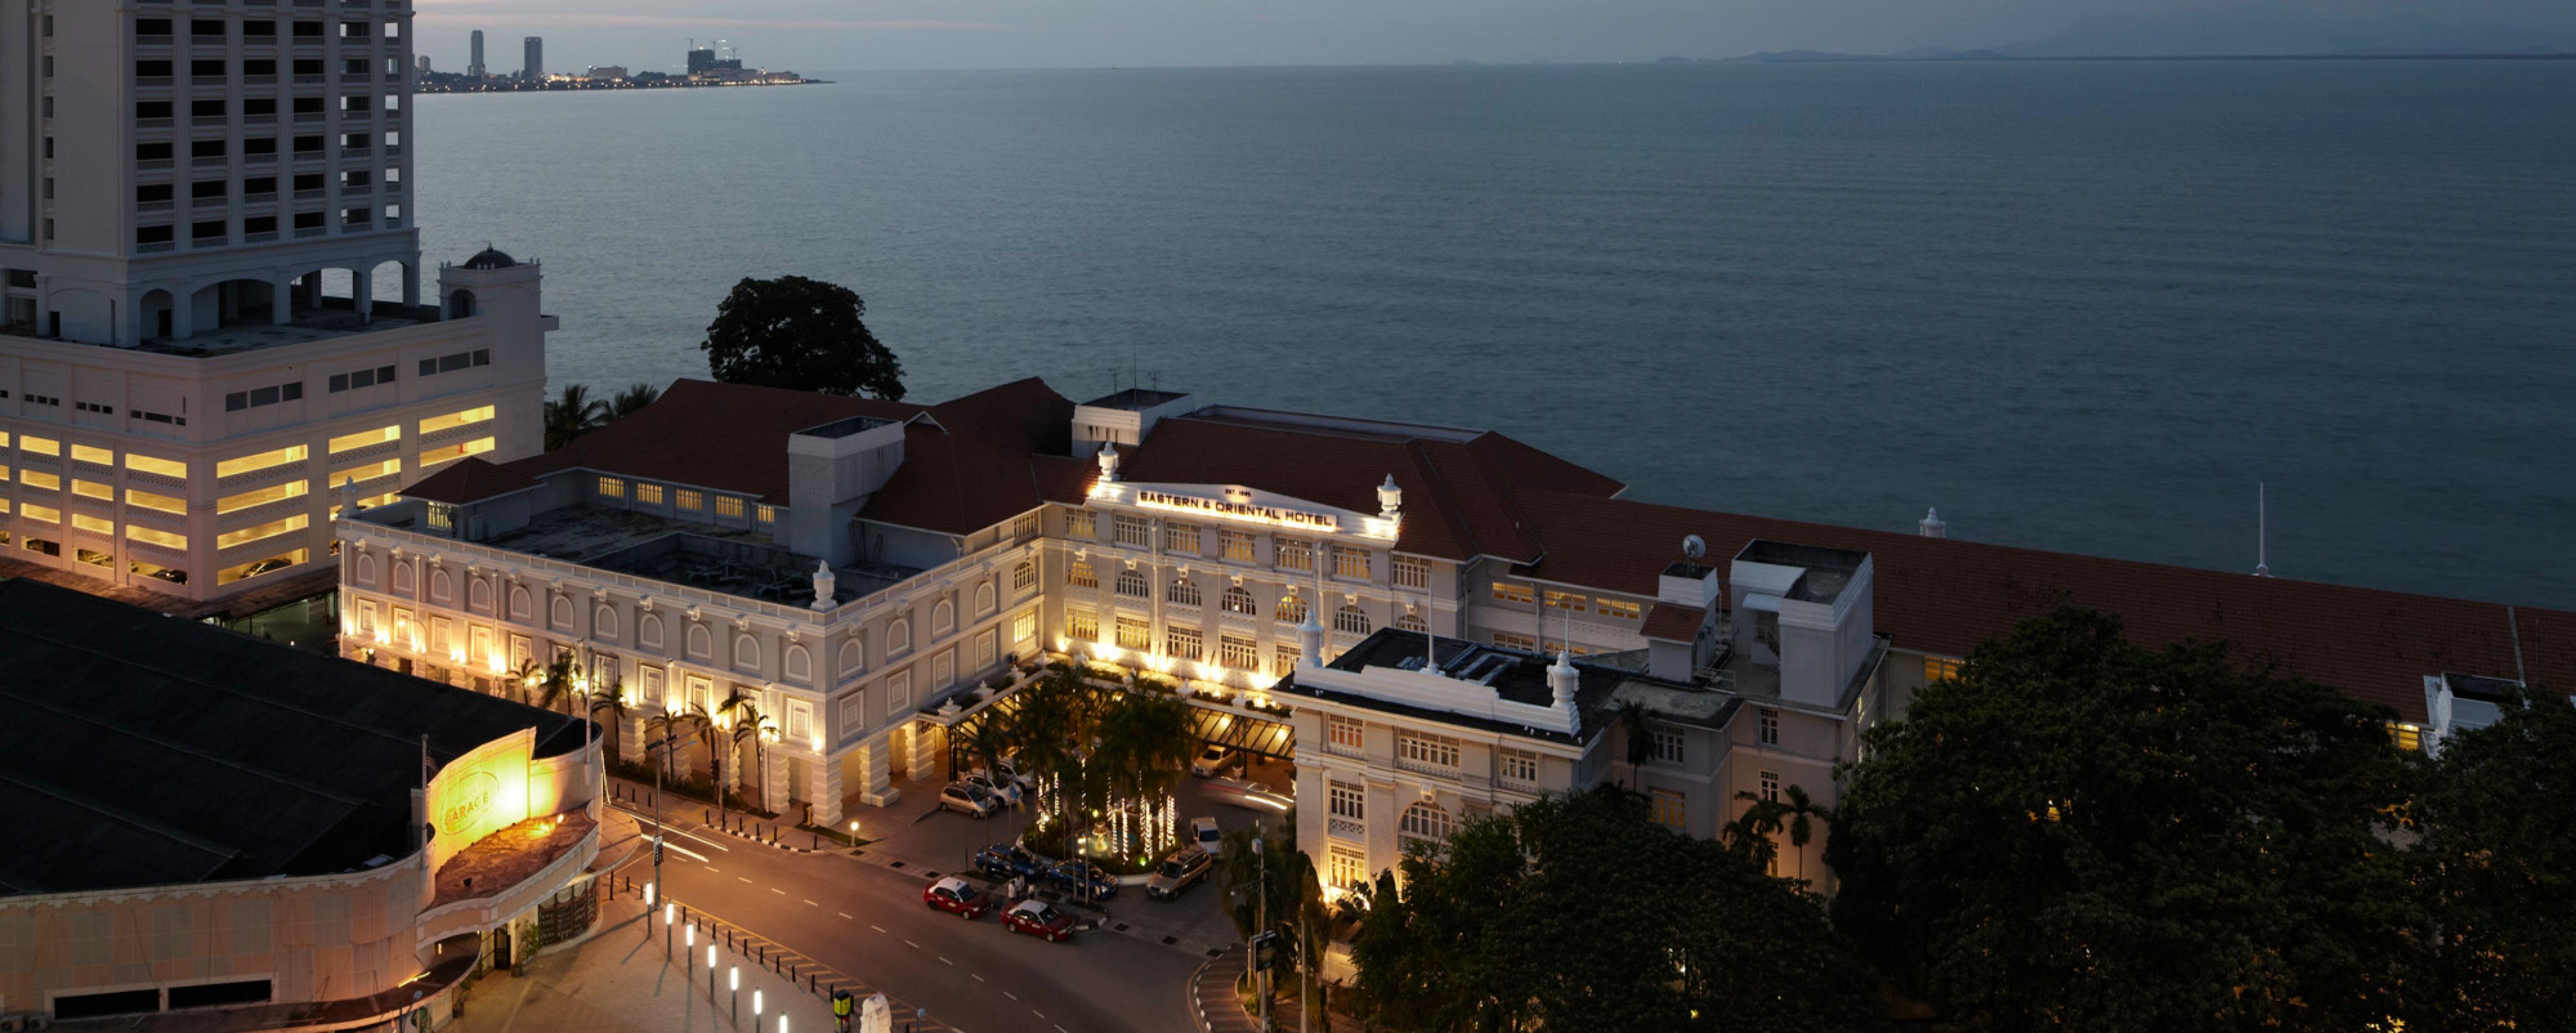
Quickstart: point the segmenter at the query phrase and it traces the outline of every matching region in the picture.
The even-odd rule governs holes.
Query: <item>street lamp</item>
[[[695,949],[694,938],[695,925],[693,924],[687,928],[686,935],[688,950],[683,952],[682,957],[684,965],[684,978],[690,974],[688,970],[693,966]]]
[[[758,1033],[761,1027],[763,1004],[763,996],[761,991],[756,988],[754,996],[754,1012],[755,1016],[754,1031]]]
[[[711,941],[707,948],[707,966],[709,970],[709,989],[711,1004],[715,990],[715,981],[717,958],[717,949],[711,933]]]
[[[663,906],[663,915],[665,924],[666,942],[666,962],[671,954],[671,932],[675,917],[675,905],[666,901]]]
[[[732,997],[731,1004],[731,1020],[738,1025],[739,1006],[740,969],[738,964],[730,967],[728,982]]]

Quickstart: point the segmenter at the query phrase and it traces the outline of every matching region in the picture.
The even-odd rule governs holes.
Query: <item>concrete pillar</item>
[[[406,306],[418,306],[420,302],[420,271],[417,261],[400,263],[402,282],[402,303]]]
[[[927,723],[915,723],[913,727],[909,770],[912,778],[917,780],[941,777],[944,766],[941,762],[939,744],[944,741],[943,729]]]
[[[892,751],[892,732],[887,730],[867,740],[858,750],[862,776],[861,800],[871,806],[883,807],[893,805],[899,798],[899,792],[891,786],[889,767]]]
[[[826,755],[804,766],[808,782],[805,788],[806,799],[812,804],[812,820],[815,825],[838,828],[843,825],[843,794],[842,757]]]
[[[352,269],[352,295],[354,308],[362,322],[366,321],[371,317],[372,301],[372,277],[367,269]]]
[[[293,287],[296,276],[292,274],[280,274],[271,277],[271,320],[273,325],[284,325],[290,322],[293,316]]]
[[[788,774],[789,750],[782,744],[773,744],[764,749],[763,768],[761,783],[762,808],[785,815],[789,812],[790,788]]]
[[[193,283],[169,287],[171,298],[171,338],[175,340],[191,337],[198,328],[196,324],[196,287]]]

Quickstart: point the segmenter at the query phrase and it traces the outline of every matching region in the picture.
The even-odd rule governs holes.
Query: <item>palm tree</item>
[[[1616,712],[1616,719],[1625,739],[1625,756],[1630,769],[1630,782],[1636,781],[1636,773],[1651,756],[1652,742],[1649,716],[1646,708],[1635,700],[1629,700],[1622,703]]]
[[[527,687],[543,678],[544,668],[531,658],[523,660],[512,670],[504,676],[504,680],[516,686],[516,701],[524,704],[528,702]]]
[[[1094,758],[1102,770],[1105,791],[1113,799],[1159,799],[1182,779],[1182,771],[1199,748],[1190,705],[1176,697],[1129,692],[1116,699],[1101,717],[1098,729],[1099,746]]]
[[[1060,818],[1065,818],[1067,787],[1083,778],[1082,756],[1073,747],[1078,728],[1071,687],[1060,670],[1019,694],[1020,707],[1009,726],[1023,772],[1042,778],[1041,790],[1052,790],[1040,802],[1040,810]]]
[[[657,401],[662,390],[648,383],[638,382],[613,397],[607,404],[605,415],[608,421],[613,421],[641,410]]]
[[[765,811],[766,770],[762,763],[764,724],[767,719],[748,698],[734,707],[734,722],[730,735],[734,750],[738,755],[742,745],[748,743],[751,748],[752,760],[748,768],[758,774],[762,803],[761,809]]]
[[[544,403],[545,446],[549,450],[560,448],[605,423],[608,411],[607,404],[591,397],[585,384],[568,384],[562,388],[557,399]]]
[[[588,714],[595,719],[602,710],[609,711],[607,742],[611,769],[622,759],[622,729],[630,711],[629,705],[623,698],[619,677],[613,669],[586,697]]]
[[[1753,807],[1727,829],[1729,838],[1749,847],[1758,839],[1757,857],[1776,855],[1776,846],[1767,838],[1785,831],[1793,848],[1799,851],[1798,878],[1803,881],[1803,848],[1812,840],[1814,820],[1832,821],[1832,810],[1814,802],[1802,786],[1791,784],[1784,789],[1785,800],[1764,799],[1751,791],[1739,791],[1736,798],[1753,802]]]
[[[552,711],[559,700],[571,707],[582,695],[575,685],[576,660],[570,652],[558,652],[553,660],[543,668],[536,706]]]
[[[995,770],[994,762],[1008,751],[1013,742],[1010,717],[999,704],[980,714],[963,735],[953,735],[954,749],[969,769]]]
[[[687,734],[686,725],[692,720],[686,713],[676,713],[665,710],[649,716],[644,723],[648,739],[646,747],[649,757],[652,744],[664,743],[668,740],[675,740]],[[664,773],[676,781],[676,774],[672,749],[664,748],[661,761]]]

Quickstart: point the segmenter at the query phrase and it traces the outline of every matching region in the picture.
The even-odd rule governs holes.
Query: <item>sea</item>
[[[1642,500],[1908,532],[1934,506],[1956,538],[2237,571],[2266,562],[2275,575],[2576,610],[2576,60],[1867,63],[847,72],[805,87],[417,97],[415,216],[432,266],[492,245],[543,264],[552,383],[615,389],[705,375],[702,332],[737,279],[797,274],[844,284],[865,298],[867,325],[902,358],[910,399],[935,401],[1034,374],[1077,401],[1131,384],[1190,391],[1210,402],[1490,428],[1623,479]]]

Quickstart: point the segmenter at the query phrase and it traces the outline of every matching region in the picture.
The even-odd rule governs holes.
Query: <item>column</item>
[[[941,776],[944,766],[940,762],[939,745],[944,739],[943,729],[926,722],[915,722],[911,736],[911,753],[909,769],[912,778],[916,780],[934,779]]]
[[[292,321],[293,301],[293,286],[296,276],[292,274],[271,276],[271,320],[273,325],[284,325]]]
[[[362,323],[370,319],[372,303],[372,282],[371,269],[352,269],[352,291],[353,305]]]
[[[842,805],[844,786],[842,771],[842,757],[825,755],[807,766],[806,798],[812,803],[812,822],[819,826],[839,828],[844,824]]]
[[[761,782],[761,801],[763,809],[786,816],[789,810],[788,751],[784,744],[774,744],[764,748],[763,767]]]
[[[420,271],[418,261],[414,260],[400,263],[402,279],[402,303],[408,307],[420,306]],[[405,215],[412,216],[407,204]]]
[[[893,805],[899,798],[899,792],[892,787],[888,768],[892,751],[891,730],[879,733],[865,742],[859,749],[863,786],[860,795],[863,802],[871,806],[884,807]]]

